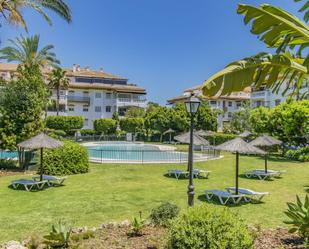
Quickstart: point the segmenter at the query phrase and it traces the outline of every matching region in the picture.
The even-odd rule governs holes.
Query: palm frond
[[[287,47],[293,48],[298,45],[299,50],[299,54],[301,54],[302,50],[309,46],[309,29],[307,24],[303,22],[299,19],[286,11],[282,9],[268,4],[264,4],[259,7],[249,5],[241,4],[238,7],[237,13],[245,15],[244,20],[245,24],[252,23],[251,33],[258,35],[260,40],[267,44],[270,47],[277,47],[277,53],[285,51]]]
[[[305,4],[300,8],[299,12],[304,12],[304,19],[307,23],[309,19],[309,1],[307,0],[306,0]],[[303,0],[294,0],[295,2],[299,2]]]
[[[278,92],[281,85],[285,82],[287,82],[287,87],[298,89],[299,86],[308,75],[308,69],[302,65],[303,59],[299,58],[293,58],[291,54],[287,53],[279,55],[275,54],[276,55],[261,53],[260,54],[231,63],[225,68],[215,74],[205,81],[202,88],[203,94],[207,96],[224,95],[240,91],[249,86],[258,87],[265,86],[276,92]]]

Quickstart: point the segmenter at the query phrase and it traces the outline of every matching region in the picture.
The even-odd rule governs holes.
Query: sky
[[[72,23],[68,24],[53,13],[48,12],[53,21],[53,26],[49,26],[41,16],[32,11],[23,10],[29,29],[28,34],[23,31],[23,29],[5,24],[0,28],[1,47],[8,45],[7,39],[12,39],[21,34],[28,35],[40,34],[41,47],[50,44],[55,46],[54,50],[63,67],[70,67],[74,64],[79,64],[83,67],[89,66],[93,69],[103,68],[106,72],[129,78],[129,83],[133,83],[143,87],[147,90],[147,99],[164,105],[168,99],[182,94],[184,89],[200,84],[206,79],[230,62],[267,50],[262,42],[255,36],[251,34],[249,26],[244,25],[242,16],[236,14],[238,2],[255,5],[267,3],[281,7],[301,17],[297,12],[300,6],[292,0],[245,0],[241,1],[227,0],[99,0],[65,0],[71,7],[73,19]]]

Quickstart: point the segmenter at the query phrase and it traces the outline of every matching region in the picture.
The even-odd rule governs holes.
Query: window
[[[106,106],[106,112],[111,112],[111,106]]]
[[[106,99],[111,99],[111,93],[106,93]]]
[[[95,106],[95,112],[101,112],[101,106]]]
[[[95,94],[95,98],[101,98],[102,96],[103,95],[99,92],[96,92]]]
[[[74,106],[68,106],[68,111],[70,112],[74,112]]]
[[[217,101],[212,101],[214,100],[210,101],[211,106],[212,105],[216,105],[217,103]]]
[[[65,95],[65,92],[64,91],[60,91],[60,95]]]
[[[89,92],[87,91],[83,91],[83,95],[86,96],[88,96]]]
[[[229,101],[228,104],[229,107],[232,107],[233,104],[232,101]]]
[[[237,107],[241,107],[242,104],[241,101],[236,101],[236,105]]]
[[[275,104],[276,106],[280,104],[281,102],[281,100],[280,99],[276,99],[275,102]]]
[[[69,91],[69,95],[74,96],[74,93],[76,92],[72,91]]]
[[[228,118],[231,118],[232,117],[232,113],[230,112],[228,112]]]
[[[89,108],[89,106],[88,105],[84,105],[83,108],[83,112],[88,112]]]

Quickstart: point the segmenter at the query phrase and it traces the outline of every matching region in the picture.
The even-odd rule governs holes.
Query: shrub
[[[309,161],[309,147],[307,146],[296,150],[288,150],[286,153],[286,157],[287,157],[291,159],[300,161],[305,162]]]
[[[239,217],[226,208],[222,209],[218,209],[217,207],[205,206],[196,206],[198,207],[191,208],[186,212],[171,222],[167,244],[167,249],[201,249],[214,248],[245,249],[252,248],[253,242],[252,236],[243,222]]]
[[[209,144],[214,145],[215,142],[215,145],[218,145],[232,139],[236,138],[237,135],[232,134],[216,133],[215,133],[210,136],[206,136],[206,139],[211,143]]]
[[[142,230],[144,226],[144,221],[140,218],[134,217],[132,223],[131,221],[131,225],[132,235],[134,236],[138,236],[142,234]]]
[[[84,129],[80,130],[81,135],[83,136],[87,136],[96,134],[96,131],[92,129]]]
[[[70,238],[72,233],[72,227],[68,225],[60,220],[57,224],[52,225],[52,230],[49,235],[44,236],[45,241],[43,242],[50,248],[68,248],[70,242]]]
[[[127,132],[134,133],[135,133],[142,130],[144,125],[144,119],[142,118],[124,118],[120,120],[120,124],[121,130],[123,130]]]
[[[83,126],[84,118],[81,116],[48,116],[46,120],[46,127],[52,129],[58,130],[62,130],[66,132],[67,133],[69,133],[75,130],[81,129]]]
[[[66,175],[71,174],[84,173],[88,172],[89,168],[88,153],[85,147],[75,142],[69,141],[65,141],[63,146],[52,150],[44,150],[44,157],[43,166],[45,174],[56,175]]]
[[[0,159],[0,169],[16,169],[17,167],[16,162],[12,160],[10,160]]]
[[[302,237],[305,239],[305,244],[308,248],[309,244],[309,200],[308,195],[306,195],[305,200],[303,203],[298,196],[296,196],[297,200],[296,203],[287,203],[288,207],[288,210],[284,213],[291,219],[288,221],[284,221],[284,223],[291,225],[292,225],[292,227],[289,231],[292,233],[296,232]]]
[[[163,226],[165,227],[168,226],[171,220],[178,216],[180,210],[178,206],[170,203],[168,202],[164,202],[159,206],[153,209],[152,210],[150,216],[151,221],[156,225]]]
[[[96,119],[94,122],[94,128],[96,132],[106,134],[110,134],[115,133],[117,125],[117,121],[113,120],[115,119],[107,118],[102,118],[100,119]]]

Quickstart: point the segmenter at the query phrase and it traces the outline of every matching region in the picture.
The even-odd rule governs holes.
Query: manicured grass
[[[90,173],[81,175],[69,176],[66,182],[66,186],[46,189],[38,192],[17,191],[8,187],[11,180],[26,176],[0,177],[0,242],[13,239],[23,239],[34,233],[44,234],[49,231],[51,224],[62,218],[71,222],[76,226],[97,226],[108,221],[130,219],[141,210],[145,218],[151,209],[163,201],[171,201],[185,209],[187,198],[186,194],[187,188],[187,180],[178,180],[164,176],[166,170],[176,168],[185,169],[187,165],[128,165],[112,164],[96,165],[92,164]],[[270,181],[253,180],[240,178],[240,186],[259,191],[267,191],[271,194],[260,204],[250,204],[229,207],[232,211],[239,212],[249,223],[258,224],[267,227],[283,226],[284,216],[283,212],[286,208],[286,201],[294,201],[296,193],[304,197],[306,188],[309,184],[309,163],[300,163],[272,158],[269,162],[269,168],[287,170],[281,179]],[[213,171],[209,179],[195,179],[196,193],[196,204],[205,203],[204,189],[221,188],[234,185],[235,169],[235,156],[231,154],[225,154],[224,158],[207,162],[197,163],[194,167]],[[263,158],[240,156],[240,172],[256,168],[263,168]]]

